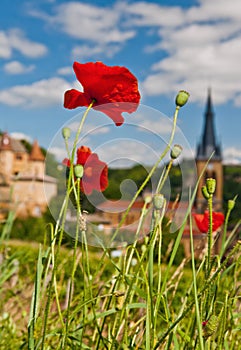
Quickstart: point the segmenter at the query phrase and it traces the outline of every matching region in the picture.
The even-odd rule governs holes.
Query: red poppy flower
[[[77,164],[83,165],[84,171],[83,176],[80,181],[81,191],[87,195],[91,194],[93,190],[98,190],[96,191],[103,192],[107,188],[108,184],[108,168],[106,163],[99,160],[98,154],[91,152],[90,148],[85,146],[81,146],[81,147],[77,149]],[[64,159],[63,164],[69,167],[70,165],[70,159]]]
[[[209,212],[205,210],[204,214],[193,214],[193,216],[197,225],[198,229],[203,233],[207,233],[208,232],[209,224]],[[212,226],[213,231],[215,231],[223,224],[224,220],[224,214],[220,212],[214,212],[212,213],[213,219],[213,228]]]
[[[140,99],[140,94],[138,90],[138,83],[136,78],[126,67],[112,66],[113,67],[107,66],[101,62],[91,63],[93,62],[82,64],[74,61],[73,68],[77,78],[83,87],[83,92],[73,89],[66,91],[64,98],[64,108],[73,109],[82,106],[88,107],[93,100],[94,102],[93,108],[104,113],[112,119],[117,126],[122,125],[124,121],[122,114],[124,112],[132,113],[137,109]]]

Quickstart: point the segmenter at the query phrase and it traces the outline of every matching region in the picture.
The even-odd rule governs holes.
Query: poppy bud
[[[82,178],[84,171],[84,169],[82,165],[78,164],[74,167],[74,174],[76,178]]]
[[[177,159],[180,155],[183,149],[180,145],[176,144],[175,144],[172,149],[171,151],[171,155],[170,153],[172,159]]]
[[[235,204],[235,200],[228,200],[228,210],[230,211],[234,208]]]
[[[146,204],[147,204],[151,203],[152,199],[153,198],[149,195],[144,198],[146,199],[144,199]]]
[[[155,194],[153,200],[154,207],[157,211],[158,210],[162,208],[164,204],[164,199],[165,201],[163,194]]]
[[[63,138],[67,140],[68,138],[69,140],[71,132],[70,128],[66,127],[65,126],[62,130],[62,134]]]
[[[176,97],[176,102],[175,100],[176,106],[180,107],[184,106],[187,102],[190,95],[189,93],[183,90],[180,90]]]
[[[209,199],[210,198],[210,194],[209,194],[206,186],[202,186],[201,190],[202,190],[203,197],[206,199]]]
[[[207,180],[206,178],[206,184],[207,190],[209,194],[214,194],[216,187],[216,180],[212,178],[208,178]]]

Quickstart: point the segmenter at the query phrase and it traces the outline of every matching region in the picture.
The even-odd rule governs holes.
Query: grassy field
[[[172,236],[165,217],[167,202],[162,190],[174,161],[180,154],[182,147],[178,145],[172,146],[179,108],[187,102],[188,93],[183,91],[177,95],[172,132],[168,143],[157,161],[147,174],[145,180],[141,183],[130,202],[108,244],[104,235],[99,237],[100,248],[94,248],[87,244],[88,235],[93,233],[85,221],[81,204],[82,179],[85,168],[80,164],[74,166],[74,158],[80,133],[85,119],[95,100],[92,101],[83,116],[76,134],[66,184],[66,192],[60,205],[58,219],[41,228],[41,244],[10,239],[14,221],[14,213],[10,212],[6,221],[1,227],[0,252],[0,349],[57,350],[93,349],[98,350],[155,350],[160,349],[237,350],[241,349],[241,254],[241,242],[236,238],[241,219],[234,227],[232,232],[227,232],[230,215],[236,204],[236,197],[227,199],[225,216],[214,211],[213,204],[216,182],[214,178],[207,179],[202,191],[208,209],[201,230],[205,239],[205,246],[197,259],[194,252],[192,210],[197,190],[198,183],[190,195],[188,207],[179,229]],[[118,256],[113,254],[111,247],[124,222],[129,210],[157,169],[160,163],[169,152],[170,158],[168,166],[164,168],[153,194],[145,198],[133,241],[129,244],[118,247]],[[74,234],[72,240],[66,240],[65,225],[69,200],[74,202],[75,208]],[[188,227],[189,233],[191,257],[180,259],[181,241],[184,231]],[[217,254],[213,249],[217,229],[221,236],[221,248]],[[96,162],[91,169],[87,167],[88,175],[95,174],[95,166],[100,161],[94,156]],[[67,150],[70,130],[65,128],[64,136]],[[27,237],[31,237],[31,231],[37,232],[35,227],[31,224],[26,233]],[[141,233],[146,224],[150,225],[144,237]],[[219,216],[219,223],[214,221]],[[101,183],[102,172],[99,179]],[[102,178],[104,185],[106,180]]]
[[[184,259],[178,266],[172,264],[178,242],[177,235],[168,264],[162,264],[160,216],[153,230],[153,235],[140,244],[136,241],[131,245],[120,250],[120,257],[112,258],[110,250],[89,248],[84,243],[75,245],[71,248],[65,248],[52,240],[49,244],[40,245],[35,242],[26,242],[10,239],[11,222],[7,222],[2,233],[1,246],[1,268],[0,291],[1,295],[0,342],[0,349],[185,349],[240,349],[241,315],[240,292],[241,283],[240,244],[236,244],[229,255],[212,257],[210,272],[207,276],[206,258],[196,261],[193,256],[192,261]]]

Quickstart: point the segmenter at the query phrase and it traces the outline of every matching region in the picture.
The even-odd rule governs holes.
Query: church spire
[[[221,160],[222,156],[221,153],[221,149],[219,144],[217,144],[214,125],[214,116],[211,97],[211,89],[208,89],[208,95],[205,115],[204,126],[201,141],[198,146],[197,153],[197,159],[205,159],[207,160],[211,155],[214,152],[212,159]]]

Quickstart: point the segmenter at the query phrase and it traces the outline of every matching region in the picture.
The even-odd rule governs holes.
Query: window
[[[17,159],[15,160],[22,160],[22,155],[20,154],[16,154],[15,158]]]

